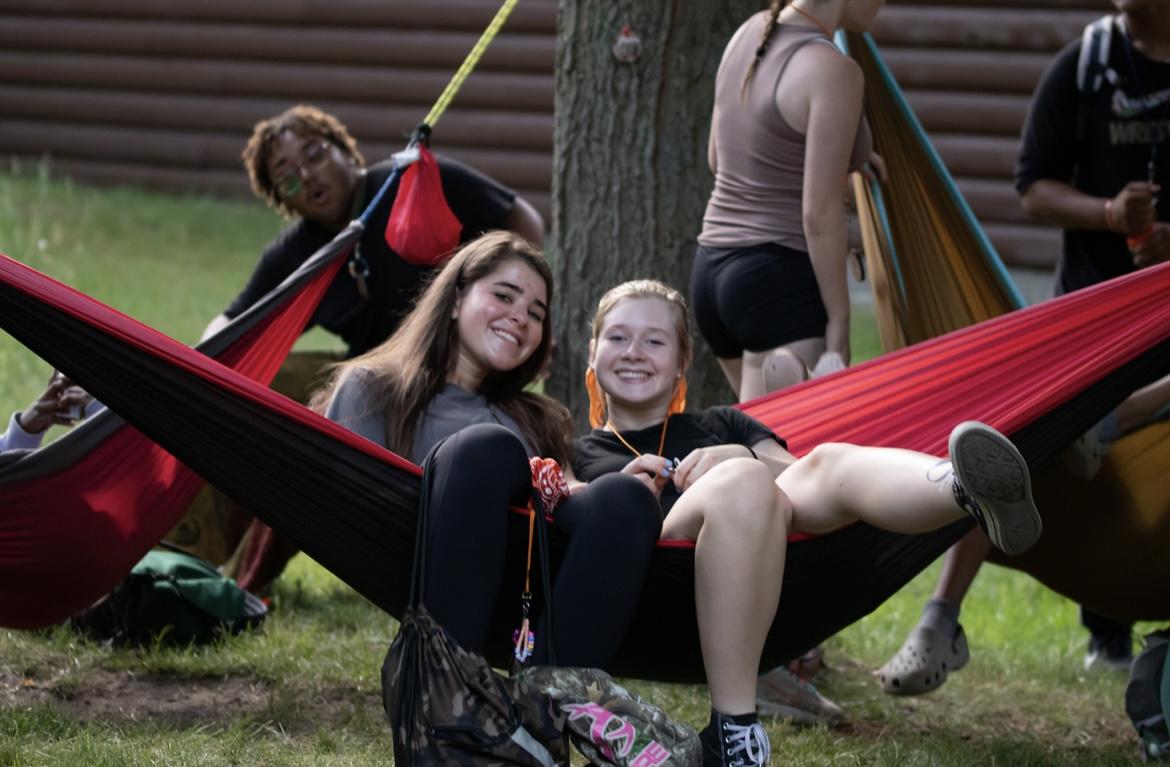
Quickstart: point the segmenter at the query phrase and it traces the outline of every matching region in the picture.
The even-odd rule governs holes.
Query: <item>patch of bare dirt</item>
[[[381,700],[374,695],[356,695],[351,691],[339,690],[304,696],[276,695],[263,680],[243,677],[186,678],[142,675],[96,669],[84,674],[84,678],[62,676],[48,679],[27,678],[0,671],[0,709],[48,704],[60,709],[80,721],[151,722],[179,728],[227,724],[248,717],[278,723],[283,730],[313,729],[329,722],[339,722],[353,717],[356,709],[367,707],[372,716],[381,716]]]

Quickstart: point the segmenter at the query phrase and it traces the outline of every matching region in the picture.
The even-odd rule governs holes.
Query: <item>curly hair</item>
[[[315,107],[301,104],[290,108],[281,114],[259,121],[254,125],[252,134],[241,154],[253,191],[286,218],[295,218],[296,214],[280,199],[268,170],[268,163],[274,142],[283,133],[288,131],[300,136],[320,136],[334,145],[344,154],[351,158],[358,167],[364,167],[365,161],[357,147],[357,142],[337,118]]]

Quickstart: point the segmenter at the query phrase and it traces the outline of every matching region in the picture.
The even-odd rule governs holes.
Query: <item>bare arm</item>
[[[803,58],[801,72],[808,92],[808,105],[802,203],[803,226],[811,260],[820,292],[828,314],[826,330],[826,351],[839,353],[847,364],[850,358],[849,339],[850,304],[846,276],[846,228],[843,201],[847,183],[849,160],[860,122],[864,81],[859,67],[852,61],[818,45],[797,54]]]
[[[714,127],[714,117],[710,129],[708,147],[708,161],[710,170],[713,175],[717,174],[717,156]]]
[[[673,481],[680,491],[685,491],[718,464],[731,459],[755,458],[764,464],[773,472],[773,476],[778,476],[797,459],[786,451],[773,439],[766,438],[750,446],[739,443],[734,443],[698,448],[694,450],[682,460],[673,474]],[[658,468],[659,463],[653,463],[654,468]]]
[[[769,466],[773,473],[777,477],[793,463],[798,459],[794,456],[773,439],[764,439],[751,446],[759,460]]]
[[[566,462],[562,467],[562,473],[571,493],[588,486],[588,483],[582,481],[577,478],[574,473],[571,466]]]
[[[1068,229],[1106,230],[1121,234],[1136,234],[1147,228],[1154,220],[1155,211],[1153,202],[1159,187],[1143,181],[1130,182],[1113,198],[1096,197],[1085,193],[1064,182],[1052,179],[1041,179],[1034,182],[1024,193],[1021,201],[1025,210],[1036,219]]]
[[[39,435],[55,424],[71,426],[83,416],[85,406],[92,402],[92,397],[63,376],[55,373],[50,379],[47,389],[33,402],[17,415],[16,421],[20,428],[30,435]]]
[[[538,246],[542,246],[544,241],[545,229],[542,217],[538,211],[524,198],[517,194],[512,208],[505,217],[504,224],[505,228],[518,234]]]

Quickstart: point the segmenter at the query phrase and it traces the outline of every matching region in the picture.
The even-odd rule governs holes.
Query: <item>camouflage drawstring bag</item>
[[[416,765],[514,765],[550,767],[568,764],[568,750],[561,728],[564,717],[535,685],[519,678],[506,678],[496,674],[482,657],[464,649],[420,606],[409,608],[382,667],[383,701],[392,725],[395,763],[401,767]]]
[[[421,602],[426,556],[426,527],[430,490],[429,471],[424,470],[410,599],[397,635],[391,645],[382,668],[383,703],[391,723],[395,762],[398,767],[441,765],[469,766],[519,765],[525,767],[551,767],[568,764],[568,746],[562,729],[564,720],[546,694],[524,679],[503,677],[495,673],[484,658],[459,646],[452,636],[433,619]],[[547,535],[540,512],[538,527],[543,545]],[[543,568],[546,585],[547,590],[547,568]]]
[[[677,767],[698,767],[702,762],[702,752],[698,735],[691,727],[673,721],[660,709],[628,691],[599,669],[544,666],[524,670],[520,678],[534,685],[549,696],[566,719],[565,727],[574,746],[594,765],[614,765],[618,767],[657,767],[662,764]]]

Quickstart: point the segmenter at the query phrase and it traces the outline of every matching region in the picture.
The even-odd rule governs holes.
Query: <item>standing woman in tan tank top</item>
[[[873,153],[869,129],[862,116],[863,75],[857,64],[840,52],[832,42],[832,32],[839,27],[865,32],[885,0],[773,0],[769,9],[753,16],[739,28],[726,48],[717,76],[708,159],[716,181],[706,210],[691,278],[691,299],[700,332],[711,347],[741,402],[807,377],[840,369],[849,364],[849,298],[846,276],[846,229],[843,203],[849,171],[862,169],[870,161],[881,175],[881,160]]]

